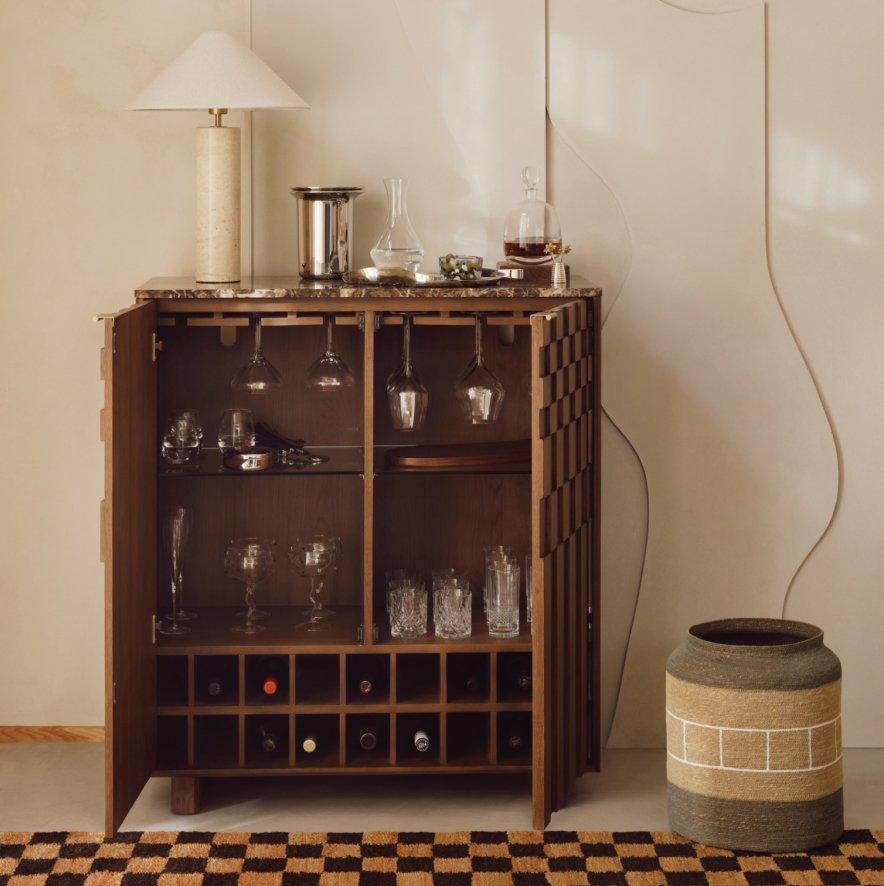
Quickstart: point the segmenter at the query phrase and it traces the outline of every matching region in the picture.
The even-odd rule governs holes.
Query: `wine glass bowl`
[[[245,624],[233,626],[232,630],[239,633],[252,634],[265,630],[264,626],[255,622],[260,615],[255,605],[256,585],[271,574],[275,563],[274,549],[276,542],[263,540],[253,537],[231,540],[226,548],[224,565],[226,574],[245,585]]]
[[[475,320],[475,351],[474,356],[458,380],[455,389],[455,396],[465,419],[472,424],[479,425],[493,423],[499,417],[505,395],[504,386],[493,372],[485,365],[482,346],[482,316],[477,314]]]
[[[313,389],[324,392],[331,392],[354,386],[355,376],[346,363],[335,351],[333,345],[333,338],[334,318],[327,315],[324,319],[326,338],[326,350],[310,367],[307,374],[307,386]]]
[[[262,322],[259,317],[254,324],[254,350],[251,360],[235,374],[231,381],[231,388],[241,392],[253,394],[266,394],[279,389],[282,385],[282,378],[279,372],[266,357],[261,350],[262,330]]]
[[[309,586],[308,595],[312,605],[305,628],[310,632],[323,631],[325,621],[334,615],[332,611],[325,608],[322,601],[322,593],[327,576],[336,566],[339,560],[342,546],[340,537],[317,534],[298,538],[289,549],[290,561],[297,574],[307,579]]]

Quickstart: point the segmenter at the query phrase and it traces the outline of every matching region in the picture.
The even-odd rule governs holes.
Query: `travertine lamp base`
[[[197,128],[196,281],[209,283],[238,282],[241,276],[240,253],[240,128],[213,126]]]

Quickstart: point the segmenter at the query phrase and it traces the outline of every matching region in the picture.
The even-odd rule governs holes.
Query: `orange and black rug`
[[[99,834],[70,832],[0,833],[0,884],[27,886],[38,884],[106,886],[149,886],[257,884],[366,884],[372,886],[419,884],[601,884],[608,886],[732,886],[773,886],[777,884],[884,884],[884,829],[846,831],[839,842],[806,853],[768,854],[727,851],[694,844],[675,834],[659,832],[584,832],[560,831],[417,833],[323,833],[127,832],[108,839]]]

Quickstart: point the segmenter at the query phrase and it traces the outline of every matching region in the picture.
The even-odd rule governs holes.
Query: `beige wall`
[[[528,0],[495,2],[206,0],[186,4],[68,0],[0,3],[0,104],[7,125],[0,143],[0,222],[5,263],[0,304],[4,427],[27,439],[26,453],[3,463],[1,659],[0,723],[96,723],[102,716],[101,570],[97,560],[97,517],[103,470],[97,437],[99,332],[88,317],[127,304],[132,285],[153,274],[188,274],[193,264],[193,114],[129,114],[120,110],[144,82],[203,30],[218,27],[251,41],[313,106],[311,112],[254,114],[254,259],[257,272],[291,272],[294,211],[289,185],[334,177],[369,186],[357,206],[357,254],[364,261],[383,212],[381,175],[410,175],[412,213],[430,257],[456,244],[495,258],[500,225],[525,162],[544,164],[577,269],[605,286],[603,677],[604,732],[612,746],[662,744],[662,671],[667,653],[695,620],[738,613],[785,615],[819,622],[845,665],[845,742],[855,745],[884,745],[881,577],[884,555],[878,512],[884,491],[880,286],[884,227],[884,132],[877,112],[884,10],[878,0],[769,0],[714,0]],[[463,15],[482,53],[462,55]],[[462,128],[459,107],[482,108],[477,126]],[[548,122],[544,124],[544,11],[546,6]]]

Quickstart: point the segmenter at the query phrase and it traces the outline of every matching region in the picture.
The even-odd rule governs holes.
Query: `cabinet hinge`
[[[364,624],[360,623],[357,628],[357,644],[363,645],[365,641],[365,637]],[[373,624],[372,635],[373,642],[377,643],[379,638],[378,626]]]
[[[156,646],[157,638],[157,632],[159,624],[159,620],[156,614],[151,615],[151,630],[152,644]]]
[[[117,686],[116,681],[113,681],[112,686],[112,704],[116,705],[117,701],[117,697],[116,690]]]
[[[153,332],[151,336],[152,342],[152,361],[156,363],[158,352],[163,349],[163,342],[157,338],[157,334]]]

